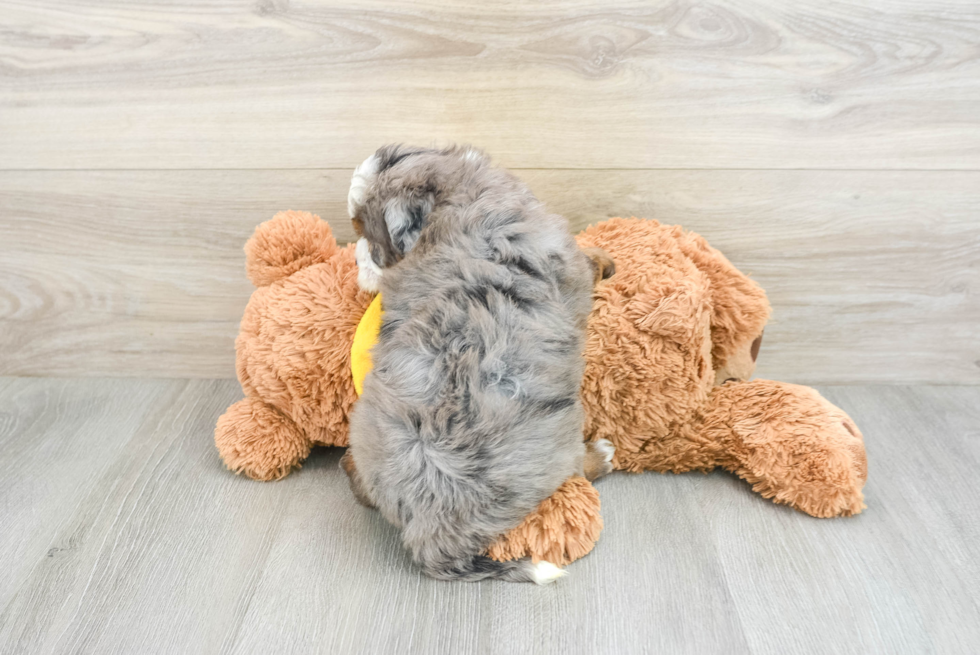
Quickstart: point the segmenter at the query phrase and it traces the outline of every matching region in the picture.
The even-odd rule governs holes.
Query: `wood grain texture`
[[[208,0],[196,3],[56,0],[1,0],[0,5],[0,135],[0,169],[351,168],[384,141],[470,141],[488,148],[507,166],[530,168],[880,168],[977,169],[980,165],[980,8],[973,0],[805,2],[696,2],[690,0],[512,3],[353,0],[342,4],[310,0]]]
[[[740,653],[969,653],[980,643],[975,589],[980,582],[980,523],[976,515],[975,471],[980,462],[980,387],[830,387],[822,393],[850,413],[865,433],[870,465],[866,512],[850,519],[820,520],[771,504],[730,474],[614,475],[599,482],[606,528],[594,552],[569,567],[569,576],[550,588],[492,582],[470,584],[438,582],[421,576],[400,546],[395,530],[352,499],[334,449],[317,450],[303,469],[277,483],[256,483],[225,472],[210,440],[214,419],[240,394],[234,381],[38,380],[0,378],[0,499],[0,652],[279,653]]]
[[[65,418],[125,427],[125,440],[94,434],[78,435],[77,447],[87,447],[98,466],[91,470],[77,453],[60,448],[64,432],[15,428],[6,438],[22,448],[35,441],[32,458],[24,457],[14,485],[38,499],[29,513],[13,514],[5,508],[4,522],[11,534],[30,535],[44,547],[37,556],[1,550],[2,561],[27,570],[5,593],[0,621],[0,652],[216,652],[221,643],[233,638],[256,578],[267,556],[268,542],[257,535],[271,535],[280,518],[282,494],[288,489],[251,485],[223,470],[210,438],[217,415],[239,395],[229,382],[88,381],[72,383],[21,380],[2,398],[3,411],[16,418],[46,413],[46,387],[57,389],[72,409]],[[59,478],[59,471],[89,476],[87,488],[74,489]],[[109,395],[115,398],[110,410],[92,417],[93,400]],[[66,385],[74,389],[73,395],[63,392]],[[50,510],[68,500],[67,507]]]
[[[569,217],[575,229],[613,215],[642,215],[698,231],[767,289],[775,309],[763,346],[758,376],[806,383],[889,382],[980,383],[980,346],[975,326],[980,323],[980,172],[737,171],[517,171],[549,206]],[[0,172],[0,373],[19,375],[88,375],[233,377],[233,342],[251,287],[245,277],[242,247],[255,225],[284,208],[313,210],[332,223],[342,242],[353,236],[344,209],[349,171],[188,171]]]
[[[117,451],[124,448],[153,405],[166,398],[177,382],[149,381],[134,385],[125,381],[93,381],[83,385],[64,381],[14,380],[7,377],[0,385],[0,500],[3,518],[0,542],[3,564],[0,568],[0,608],[6,607],[13,593],[45,558],[60,561],[88,537],[87,526],[82,526],[77,532],[65,531],[81,501],[107,475],[112,476]],[[44,522],[35,522],[42,515]],[[30,529],[15,529],[17,525]]]

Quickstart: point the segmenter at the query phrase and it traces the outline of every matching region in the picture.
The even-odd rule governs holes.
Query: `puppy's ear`
[[[376,152],[379,170],[383,171],[397,164],[404,159],[411,156],[433,151],[431,149],[401,144],[390,144],[381,147]]]
[[[432,173],[427,166],[415,171],[407,170],[400,173],[399,196],[389,199],[384,208],[384,217],[393,248],[397,253],[399,259],[409,252],[417,241],[428,216],[435,204],[435,189],[433,185]],[[381,147],[377,152],[380,171],[389,170],[401,162],[416,155],[435,153],[434,149],[398,144]]]
[[[412,249],[417,241],[429,214],[432,210],[435,202],[433,193],[414,194],[410,197],[395,198],[386,203],[384,215],[392,245],[402,258]]]
[[[413,166],[410,157],[437,151],[431,149],[392,143],[380,148],[355,170],[348,198],[349,210],[356,232],[372,244],[372,257],[377,265],[383,268],[396,264],[413,248],[435,203],[436,192],[431,165]],[[381,190],[374,189],[380,185]]]

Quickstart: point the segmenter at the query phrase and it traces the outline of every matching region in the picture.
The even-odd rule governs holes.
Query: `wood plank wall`
[[[342,239],[350,236],[343,204],[351,169],[382,142],[475,142],[526,179],[542,198],[579,228],[612,215],[642,215],[697,230],[765,286],[775,307],[758,374],[805,383],[899,382],[980,383],[980,72],[980,5],[971,1],[729,2],[454,2],[233,0],[167,1],[0,0],[0,375],[233,377],[233,339],[251,288],[244,276],[242,245],[254,226],[280,209],[308,209],[331,221]]]

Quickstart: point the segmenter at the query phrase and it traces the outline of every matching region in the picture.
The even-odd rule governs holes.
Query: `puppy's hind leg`
[[[350,449],[348,449],[340,459],[340,466],[346,473],[348,477],[351,490],[357,500],[366,507],[371,508],[376,507],[368,495],[355,465]]]
[[[588,481],[593,481],[612,472],[613,469],[612,460],[615,453],[615,446],[608,440],[604,439],[600,439],[596,441],[589,441],[585,443],[586,451],[584,462],[584,476]]]
[[[481,554],[473,555],[458,554],[454,556],[449,552],[462,546],[468,549],[470,545],[450,537],[438,539],[419,548],[412,548],[414,558],[428,576],[441,580],[477,581],[485,579],[497,579],[510,582],[533,582],[539,585],[549,584],[565,575],[565,571],[551,563],[543,560],[535,563],[528,557],[505,561],[498,561]]]

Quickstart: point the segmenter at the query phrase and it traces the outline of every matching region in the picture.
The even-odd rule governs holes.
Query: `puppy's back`
[[[455,199],[434,209],[413,250],[381,280],[385,314],[378,344],[372,353],[375,363],[351,423],[358,428],[355,458],[373,491],[377,505],[390,521],[404,528],[404,541],[429,574],[438,577],[532,579],[536,572],[526,563],[498,569],[474,557],[500,535],[513,527],[582,465],[582,411],[578,396],[582,376],[585,321],[591,305],[591,271],[562,218],[546,213],[534,197],[508,174],[490,168],[486,174],[500,178],[478,181],[480,192],[462,188]]]

